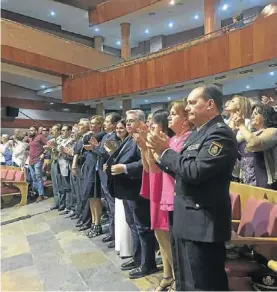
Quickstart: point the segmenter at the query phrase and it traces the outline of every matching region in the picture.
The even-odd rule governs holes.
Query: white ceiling
[[[2,0],[1,3],[3,9],[11,11],[42,20],[60,25],[62,29],[90,37],[97,35],[102,35],[105,39],[105,45],[120,48],[116,43],[120,38],[120,22],[131,22],[131,35],[130,42],[132,47],[137,46],[138,42],[149,39],[151,36],[160,35],[168,35],[198,27],[203,25],[203,6],[204,0],[195,0],[191,1],[183,0],[176,0],[176,3],[180,1],[184,5],[166,5],[156,10],[154,4],[150,11],[140,14],[138,18],[133,16],[137,14],[128,15],[97,26],[99,31],[95,33],[95,27],[89,28],[88,17],[87,11],[57,2],[50,0]],[[218,13],[220,19],[225,19],[242,12],[244,10],[259,5],[261,6],[272,3],[277,3],[277,0],[221,0]],[[228,8],[225,12],[221,8],[224,4],[228,4]],[[155,16],[149,16],[149,12],[156,12]],[[173,22],[173,27],[169,28],[168,23]],[[199,15],[198,20],[194,19],[195,14]],[[145,29],[149,29],[149,34],[145,34]],[[51,16],[51,11],[55,12],[55,16]]]

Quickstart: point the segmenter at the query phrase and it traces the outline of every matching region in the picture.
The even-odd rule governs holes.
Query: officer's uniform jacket
[[[231,205],[229,193],[229,188],[232,171],[238,155],[238,150],[236,138],[233,132],[223,121],[222,116],[217,116],[202,127],[198,131],[194,131],[186,140],[180,154],[168,148],[162,155],[160,163],[163,170],[175,177],[174,221],[173,228],[173,232],[176,237],[192,241],[207,242],[216,242],[229,240],[231,236]]]

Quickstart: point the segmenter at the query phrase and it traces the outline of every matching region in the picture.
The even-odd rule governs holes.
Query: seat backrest
[[[268,232],[270,237],[277,237],[277,204],[274,204],[274,205],[270,213],[269,220],[268,228]]]
[[[1,168],[1,181],[7,180],[6,179],[6,178],[8,171],[6,168]]]
[[[232,210],[232,219],[237,220],[239,220],[241,217],[241,206],[240,195],[236,194],[230,193],[231,204]]]
[[[14,181],[15,176],[15,172],[17,171],[13,170],[10,169],[10,171],[9,169],[6,177],[6,181]]]
[[[15,177],[14,181],[17,182],[23,182],[24,180],[24,172],[20,170],[17,170],[15,173]]]
[[[270,222],[273,229],[274,229],[274,225],[271,218],[270,220],[270,216],[271,212],[274,207],[274,204],[264,200],[260,200],[252,197],[246,203],[244,208],[242,212],[241,220],[238,229],[238,235],[246,237],[266,237],[271,236],[269,230]]]

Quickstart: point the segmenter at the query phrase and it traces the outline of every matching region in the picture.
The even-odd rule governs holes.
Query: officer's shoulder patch
[[[223,148],[223,145],[217,142],[213,141],[210,146],[208,151],[210,155],[214,156],[218,156],[221,152]]]

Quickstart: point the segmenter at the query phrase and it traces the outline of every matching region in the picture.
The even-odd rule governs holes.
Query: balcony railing
[[[215,38],[235,30],[239,30],[243,28],[252,24],[257,17],[257,14],[250,16],[241,20],[236,23],[231,24],[213,32],[193,39],[185,43],[179,43],[173,46],[162,49],[156,52],[146,54],[142,56],[132,58],[130,61],[122,62],[122,63],[106,67],[99,70],[99,71],[104,72],[132,65],[146,61],[150,59],[160,57],[164,55],[169,54],[173,52],[180,51],[192,46]]]

